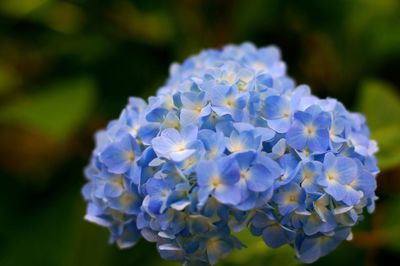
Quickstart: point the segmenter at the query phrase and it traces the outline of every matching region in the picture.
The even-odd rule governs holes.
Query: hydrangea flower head
[[[111,235],[110,241],[124,248],[135,245],[141,237],[155,243],[161,257],[190,265],[214,264],[233,250],[245,247],[233,234],[245,229],[263,239],[268,246],[275,248],[286,245],[293,247],[295,257],[304,262],[312,262],[334,250],[343,240],[351,239],[351,228],[363,218],[363,210],[374,211],[376,176],[379,171],[374,154],[377,150],[377,144],[370,139],[364,116],[350,112],[336,99],[321,99],[311,94],[309,86],[296,84],[286,73],[286,67],[277,48],[273,46],[258,49],[249,42],[238,46],[228,45],[219,50],[207,50],[189,58],[181,65],[175,64],[171,66],[169,79],[154,97],[150,97],[147,102],[137,98],[131,98],[119,118],[110,122],[107,128],[96,134],[96,146],[85,172],[88,182],[82,190],[88,205],[86,219],[108,228]]]

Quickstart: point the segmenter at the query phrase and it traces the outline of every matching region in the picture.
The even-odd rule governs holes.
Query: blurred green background
[[[63,265],[67,266],[86,265],[176,265],[159,259],[154,246],[143,241],[134,248],[122,251],[107,244],[108,232],[104,229],[84,221],[85,205],[79,191],[85,181],[82,172],[94,145],[92,137],[96,130],[105,126],[108,120],[117,117],[130,95],[145,97],[152,95],[167,77],[169,63],[180,61],[203,48],[218,47],[227,43],[238,43],[248,40],[260,46],[274,44],[280,46],[290,74],[300,83],[310,84],[314,93],[322,97],[331,96],[342,100],[351,110],[365,112],[374,139],[378,140],[381,150],[378,155],[382,172],[378,178],[378,202],[376,211],[356,227],[354,241],[341,244],[337,251],[318,261],[315,265],[400,265],[400,68],[400,0],[284,1],[280,0],[232,1],[160,1],[150,0],[134,1],[122,0],[106,1],[84,0],[66,1],[44,0],[0,0],[0,212],[0,266],[41,265]],[[219,265],[297,265],[290,250],[286,248],[270,251],[258,240],[246,239],[249,250],[234,253]]]

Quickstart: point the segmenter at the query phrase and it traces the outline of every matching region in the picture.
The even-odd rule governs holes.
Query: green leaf
[[[400,165],[400,112],[400,99],[395,90],[392,86],[384,82],[375,80],[370,80],[363,83],[361,90],[360,100],[358,105],[361,112],[367,116],[367,123],[371,130],[372,136],[378,143],[379,147],[379,151],[377,154],[379,167],[383,170],[392,168]]]
[[[23,265],[38,265],[45,266],[56,265],[65,266],[88,265],[106,266],[112,264],[110,260],[111,250],[107,242],[108,233],[106,229],[98,227],[83,220],[83,216],[85,208],[83,201],[68,189],[68,193],[61,194],[39,208],[33,208],[34,210],[25,210],[24,213],[16,212],[14,215],[14,221],[9,220],[5,233],[6,239],[4,248],[0,253],[0,265],[4,266]]]
[[[372,138],[378,142],[379,146],[379,150],[377,154],[378,161],[379,167],[383,170],[392,168],[400,165],[400,133],[399,135],[400,129],[400,125],[395,124],[395,125],[386,127],[373,131]]]
[[[3,0],[1,1],[0,2],[0,12],[13,16],[20,17],[24,16],[51,1],[47,0],[17,0],[19,1],[11,0]]]
[[[23,97],[0,108],[0,124],[15,125],[30,129],[38,130],[42,133],[55,140],[64,140],[77,130],[82,123],[87,119],[93,106],[94,101],[96,97],[94,84],[92,80],[87,78],[79,79],[57,83],[33,95]]]
[[[399,96],[396,92],[395,88],[388,84],[384,82],[375,80],[368,80],[362,84],[358,110],[365,114],[367,118],[367,122],[372,131],[388,126],[400,125],[400,100]]]
[[[243,249],[233,251],[228,257],[221,261],[220,265],[227,266],[232,266],[247,265],[258,266],[267,265],[271,266],[292,265],[300,265],[301,263],[294,256],[295,252],[292,248],[287,245],[277,249],[272,249],[266,246],[265,242],[259,237],[252,236],[249,230],[244,230],[236,235],[247,247]]]
[[[8,65],[1,62],[0,63],[0,96],[1,96],[10,92],[21,83],[21,79],[18,75],[14,69],[13,69]]]

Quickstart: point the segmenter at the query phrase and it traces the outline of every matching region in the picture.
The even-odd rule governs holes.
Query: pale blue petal
[[[193,123],[197,123],[197,121],[199,118],[199,114],[197,111],[184,108],[180,110],[180,121],[182,125],[188,125]]]
[[[274,120],[268,120],[268,126],[272,129],[279,133],[286,133],[289,129],[291,125],[291,121],[290,117],[289,117],[282,118]]]
[[[286,141],[289,146],[295,149],[300,150],[301,150],[306,147],[307,141],[308,140],[306,135],[305,134],[305,128],[299,123],[295,123],[289,130],[286,134]]]
[[[188,142],[189,142],[193,141],[197,139],[198,129],[198,127],[197,126],[192,124],[192,125],[185,126],[182,130],[181,134],[183,139]]]
[[[186,159],[196,152],[196,150],[192,149],[186,149],[186,150],[174,152],[171,152],[170,155],[171,159],[176,162],[180,162]]]
[[[157,137],[152,140],[152,146],[154,150],[159,156],[164,157],[169,157],[169,154],[173,148],[175,144],[173,141],[167,138],[160,136],[161,137]]]
[[[279,119],[283,117],[285,112],[290,113],[290,105],[289,101],[285,98],[280,96],[274,95],[270,96],[265,99],[264,108],[264,114],[265,116],[268,120],[273,119]]]
[[[357,167],[353,159],[343,157],[339,157],[338,159],[337,157],[336,168],[337,170],[339,175],[339,179],[342,184],[348,184],[350,183],[356,178],[357,174]]]
[[[232,185],[237,183],[239,181],[240,177],[240,169],[238,164],[236,160],[232,157],[226,157],[221,159],[217,162],[220,175],[221,179],[224,184]]]
[[[218,174],[218,170],[217,167],[215,163],[211,161],[203,161],[199,163],[196,168],[197,178],[197,182],[201,187],[208,186],[211,180],[212,176]]]
[[[274,182],[275,178],[271,177],[270,173],[268,169],[262,165],[258,164],[250,168],[249,173],[249,178],[247,179],[247,183],[250,190],[257,192],[262,192],[266,190],[272,186]]]
[[[239,187],[237,186],[230,186],[221,184],[215,189],[214,194],[216,199],[221,203],[226,204],[230,204],[235,205],[239,203],[241,199],[241,192]]]

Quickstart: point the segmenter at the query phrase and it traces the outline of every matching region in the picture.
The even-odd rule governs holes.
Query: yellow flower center
[[[131,151],[130,150],[127,154],[127,157],[129,161],[134,161],[135,159],[135,154]]]
[[[125,186],[124,181],[124,177],[123,179],[122,175],[116,175],[112,180],[112,184],[119,188],[123,188]]]
[[[308,136],[313,137],[315,135],[316,131],[315,127],[313,125],[309,125],[305,127],[305,134]]]
[[[283,175],[279,177],[279,180],[282,181],[286,180],[288,176],[287,172],[286,174],[285,172]]]
[[[185,162],[185,168],[190,167],[195,164],[196,161],[194,157],[192,156],[193,157],[189,157]]]
[[[295,196],[297,195],[293,195],[293,194],[289,196],[289,202],[295,202],[297,197]]]
[[[247,180],[249,176],[249,175],[248,171],[241,171],[240,174],[240,178],[243,180]]]
[[[243,150],[244,149],[241,143],[236,143],[232,144],[231,148],[231,152],[239,152]]]
[[[327,172],[327,177],[329,181],[333,181],[337,180],[338,176],[338,173],[336,171],[332,170],[331,170]]]
[[[230,97],[225,100],[225,104],[229,107],[234,107],[235,103],[233,98],[231,97]]]
[[[196,105],[195,110],[197,113],[201,113],[202,109],[202,107],[201,106],[197,106]]]
[[[303,174],[303,181],[307,181],[311,179],[313,176],[313,175],[312,171],[308,170],[305,170]]]
[[[186,143],[182,141],[181,143],[176,144],[175,149],[175,151],[179,152],[180,151],[184,151],[186,148]]]
[[[218,175],[214,175],[211,179],[211,186],[215,188],[219,186],[221,184],[220,179],[220,177]]]
[[[329,133],[331,139],[332,138],[335,136],[334,128],[333,127],[329,129]]]
[[[138,132],[140,126],[139,125],[135,125],[131,127],[131,131],[132,135],[136,136]]]
[[[229,85],[230,85],[234,84],[236,79],[236,75],[233,73],[228,73],[225,75],[225,79]]]
[[[132,202],[134,199],[134,198],[133,194],[128,193],[124,193],[120,198],[120,202],[122,206],[129,206]]]
[[[241,92],[245,91],[245,87],[247,84],[247,83],[241,80],[237,83],[238,90]]]
[[[168,190],[164,190],[161,192],[161,196],[164,198],[167,198],[169,194],[169,191]]]
[[[255,70],[258,71],[263,70],[267,67],[266,66],[264,63],[260,62],[254,62],[256,63],[252,63],[254,64],[252,65]]]

